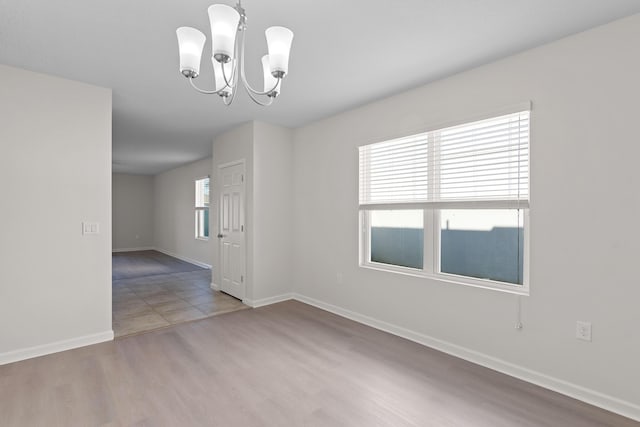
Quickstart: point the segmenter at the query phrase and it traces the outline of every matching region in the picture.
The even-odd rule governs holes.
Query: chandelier
[[[215,90],[205,90],[197,87],[193,81],[199,75],[202,52],[207,37],[200,31],[191,27],[181,27],[176,30],[179,45],[180,71],[189,81],[192,87],[198,92],[209,95],[216,94],[221,97],[225,105],[231,105],[237,92],[238,83],[241,82],[251,99],[258,104],[264,106],[270,105],[280,92],[282,80],[288,71],[289,55],[294,32],[284,27],[276,26],[268,28],[265,32],[269,54],[262,56],[263,78],[263,90],[257,90],[251,87],[247,81],[244,66],[245,36],[247,25],[247,18],[239,0],[235,8],[224,4],[214,4],[208,8],[212,40],[212,60]]]

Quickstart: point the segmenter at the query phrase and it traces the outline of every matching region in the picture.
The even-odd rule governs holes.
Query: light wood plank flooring
[[[0,425],[5,426],[424,426],[454,426],[495,427],[531,426],[570,427],[636,426],[640,424],[555,393],[455,358],[298,302],[289,301],[256,309],[239,311],[92,346],[7,365],[0,367]]]

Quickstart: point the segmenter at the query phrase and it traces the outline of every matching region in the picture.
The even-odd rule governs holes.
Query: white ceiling
[[[245,93],[239,93],[232,107],[224,107],[218,97],[199,95],[179,73],[175,29],[182,25],[194,26],[209,34],[206,8],[216,0],[108,0],[0,0],[0,63],[64,77],[113,89],[113,159],[115,172],[154,174],[209,155],[213,136],[245,121],[256,119],[290,127],[295,127],[434,80],[640,11],[639,0],[242,0],[248,16],[247,51],[247,76],[255,86],[261,86],[260,59],[266,48],[264,29],[272,25],[285,25],[295,33],[288,76],[283,83],[283,92],[274,105],[266,109],[254,105]],[[204,58],[199,86],[211,87],[210,61]],[[211,52],[208,40],[204,53]],[[233,0],[223,0],[231,6]]]

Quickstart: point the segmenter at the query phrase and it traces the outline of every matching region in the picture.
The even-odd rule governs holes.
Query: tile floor
[[[202,270],[198,271],[174,273],[119,280],[114,280],[112,289],[113,295],[113,329],[116,337],[120,337],[147,331],[183,322],[200,319],[215,315],[248,308],[239,300],[218,291],[214,291],[210,288],[211,276],[211,270]]]

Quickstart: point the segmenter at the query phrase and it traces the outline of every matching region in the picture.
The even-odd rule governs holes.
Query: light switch
[[[93,222],[83,222],[82,225],[83,235],[94,234],[99,234],[99,223]]]

